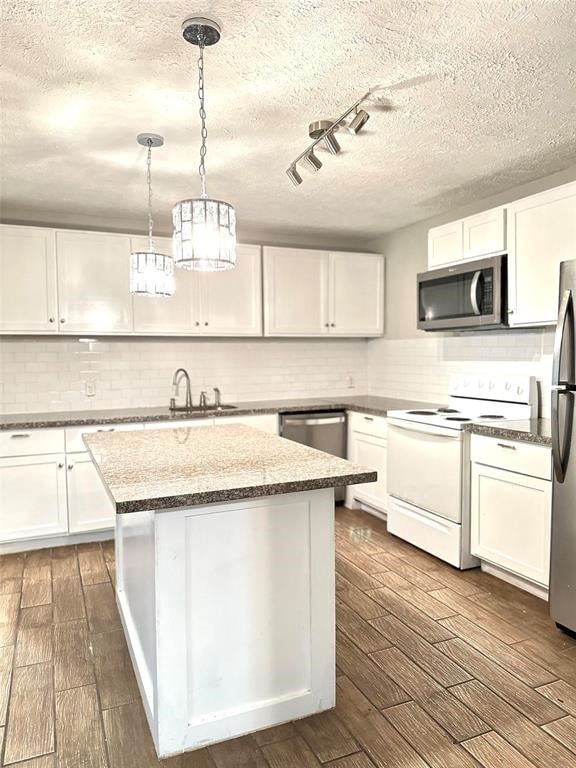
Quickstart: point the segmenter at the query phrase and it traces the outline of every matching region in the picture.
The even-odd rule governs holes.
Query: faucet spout
[[[192,406],[191,383],[189,375],[185,368],[180,368],[175,371],[173,377],[172,384],[174,388],[174,393],[175,397],[172,398],[170,402],[170,407],[172,410],[176,409],[176,403],[175,398],[178,394],[180,381],[184,378],[186,383],[185,408],[190,410]]]

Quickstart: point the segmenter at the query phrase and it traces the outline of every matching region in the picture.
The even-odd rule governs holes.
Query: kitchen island
[[[158,757],[165,757],[323,711],[335,706],[334,486],[376,481],[376,473],[346,461],[244,425],[90,434],[83,437],[116,509],[117,602]]]

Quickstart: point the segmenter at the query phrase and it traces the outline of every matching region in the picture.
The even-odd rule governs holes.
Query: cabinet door
[[[59,327],[62,332],[76,331],[96,333],[132,332],[132,306],[129,282],[130,237],[125,235],[87,232],[59,231],[55,234],[58,270]]]
[[[359,500],[367,503],[382,511],[386,511],[387,501],[387,474],[386,470],[387,460],[387,441],[380,437],[354,431],[351,433],[350,448],[350,461],[370,468],[378,473],[377,482],[357,485],[353,487],[353,496]]]
[[[509,305],[511,325],[539,325],[556,323],[559,283],[559,265],[562,261],[576,258],[576,182],[519,201],[507,206],[507,231],[509,274]]]
[[[49,455],[0,459],[0,541],[12,541],[68,532],[66,495],[65,454]]]
[[[171,296],[150,296],[132,295],[134,322],[134,331],[138,333],[155,334],[188,334],[197,333],[200,327],[200,309],[198,275],[192,271],[180,268],[175,268],[175,293]],[[171,238],[154,238],[156,248],[163,254],[171,255],[172,250]],[[148,248],[148,241],[146,237],[131,237],[131,252]]]
[[[328,304],[328,290],[329,254],[323,251],[265,247],[263,253],[264,289],[264,312],[265,336],[315,336],[329,333]]]
[[[115,510],[95,467],[88,453],[67,455],[67,489],[69,524],[69,532],[83,532],[115,527]]]
[[[463,223],[461,219],[441,226],[430,229],[428,233],[428,268],[431,269],[460,261],[463,259]]]
[[[260,247],[252,245],[237,245],[237,264],[232,270],[216,273],[204,273],[200,275],[202,288],[202,333],[211,335],[232,336],[242,335],[257,336],[262,335],[262,306],[261,261]]]
[[[54,333],[58,330],[57,315],[56,280],[56,265],[54,241],[55,236],[53,230],[30,227],[16,227],[5,225],[0,228],[0,331],[12,333]]]
[[[330,335],[363,336],[382,335],[384,327],[384,258],[377,254],[347,253],[331,253],[330,258]]]
[[[506,247],[505,212],[504,206],[482,212],[474,216],[465,218],[463,222],[464,258],[471,259],[491,254],[504,252]]]
[[[472,554],[514,573],[544,586],[548,586],[549,576],[551,508],[551,482],[508,471],[473,463],[472,468],[471,509],[471,550]]]

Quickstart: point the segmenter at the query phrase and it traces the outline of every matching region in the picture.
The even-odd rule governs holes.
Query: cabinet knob
[[[65,318],[60,318],[60,323],[63,324],[66,322]]]
[[[329,323],[325,323],[325,327],[329,328],[327,327],[329,327]]]
[[[63,469],[64,465],[64,463],[58,463],[58,467],[59,469]]]
[[[507,312],[508,315],[510,315],[514,314],[514,310],[512,309],[508,309]]]
[[[200,322],[199,321],[195,321],[195,326],[199,326],[200,324]]]
[[[55,318],[54,317],[50,317],[49,320],[50,323],[54,323],[55,322]]]
[[[204,323],[205,326],[208,326],[209,324],[206,320]]]
[[[330,325],[331,327],[335,327],[335,323],[331,323]]]
[[[72,470],[74,466],[73,464],[68,464],[68,470]]]

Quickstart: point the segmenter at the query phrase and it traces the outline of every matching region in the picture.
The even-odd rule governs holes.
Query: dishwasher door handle
[[[301,419],[283,418],[282,423],[283,426],[311,426],[341,424],[345,422],[345,416],[338,416],[340,417],[320,418],[309,419],[305,418]]]

